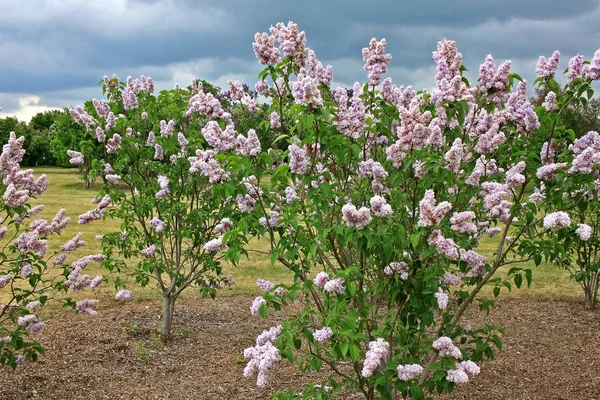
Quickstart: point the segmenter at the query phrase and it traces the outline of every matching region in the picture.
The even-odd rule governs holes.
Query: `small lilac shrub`
[[[187,287],[194,286],[202,293],[214,297],[217,289],[234,282],[232,277],[223,277],[221,262],[226,259],[235,263],[245,251],[242,247],[247,239],[238,233],[241,213],[237,208],[236,199],[249,197],[255,180],[251,172],[262,147],[255,131],[237,132],[232,116],[213,90],[205,90],[201,81],[195,81],[187,88],[178,87],[155,94],[152,78],[142,77],[121,82],[115,77],[104,77],[103,90],[107,100],[93,100],[94,109],[89,112],[79,108],[75,120],[96,133],[96,139],[103,147],[101,174],[105,181],[93,208],[79,217],[79,223],[84,224],[108,218],[121,220],[120,231],[108,233],[99,238],[107,259],[104,264],[110,271],[121,273],[113,281],[120,290],[115,297],[119,300],[131,300],[133,293],[122,287],[133,285],[153,287],[161,293],[163,302],[161,335],[166,342],[172,329],[175,301]],[[232,82],[231,108],[245,108],[255,100],[240,84]],[[72,162],[78,162],[82,157],[76,152],[71,152]]]
[[[544,229],[537,232],[543,241],[536,240],[527,244],[537,265],[543,260],[550,261],[570,272],[571,277],[583,287],[586,309],[595,309],[600,283],[600,213],[600,134],[596,131],[583,132],[578,135],[565,122],[569,120],[569,113],[576,109],[586,109],[593,95],[592,82],[600,80],[600,50],[597,50],[589,63],[580,54],[572,58],[568,64],[566,85],[562,86],[555,79],[556,67],[559,57],[557,51],[549,61],[541,56],[538,65],[536,82],[539,92],[546,93],[544,101],[537,111],[544,116],[540,119],[546,138],[539,155],[542,162],[535,175],[533,192],[529,198],[544,215]],[[582,118],[587,114],[581,113]]]
[[[20,364],[30,361],[36,361],[44,350],[35,337],[46,325],[38,314],[53,298],[79,311],[94,315],[98,300],[87,299],[76,302],[61,295],[65,291],[77,292],[96,288],[102,281],[102,275],[92,278],[85,273],[86,265],[102,262],[105,258],[102,254],[86,256],[66,264],[69,254],[86,244],[81,238],[81,233],[64,243],[59,250],[52,252],[48,250],[47,238],[52,235],[60,235],[70,221],[65,209],[61,209],[51,221],[35,217],[45,208],[42,204],[33,205],[31,201],[44,193],[50,184],[44,174],[36,179],[31,169],[21,170],[20,164],[25,152],[23,148],[24,138],[11,133],[8,142],[4,144],[0,158],[0,246],[0,366],[9,366],[14,369]]]

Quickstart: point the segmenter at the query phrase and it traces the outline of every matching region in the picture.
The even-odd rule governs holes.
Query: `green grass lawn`
[[[35,169],[35,176],[46,173],[50,182],[49,189],[33,203],[46,206],[38,218],[51,219],[60,208],[65,208],[72,221],[60,237],[53,234],[49,240],[49,254],[54,251],[67,240],[81,232],[87,245],[69,256],[68,261],[73,261],[82,256],[101,252],[99,241],[95,240],[96,235],[119,229],[119,222],[114,220],[97,221],[86,225],[78,225],[78,216],[95,207],[90,201],[96,197],[98,186],[94,189],[84,189],[75,169],[64,169],[52,167],[39,167]],[[510,294],[504,289],[501,296],[509,296],[576,301],[581,301],[583,296],[580,287],[574,282],[570,280],[567,272],[546,264],[536,267],[532,263],[516,266],[533,268],[533,282],[530,288],[514,289]],[[271,266],[267,255],[251,252],[248,259],[242,259],[239,267],[225,266],[226,274],[232,273],[237,282],[231,290],[220,290],[219,295],[243,294],[254,295],[261,293],[254,283],[260,277],[278,283],[290,283],[293,275],[281,265]],[[478,250],[490,258],[496,247],[497,239],[484,238]],[[134,288],[136,299],[159,297],[158,293],[150,289]],[[101,298],[114,297],[114,287],[102,285],[100,290]],[[86,272],[91,276],[105,273],[97,265],[91,263]],[[264,251],[268,250],[266,241],[252,241],[252,248]],[[485,291],[484,295],[491,295],[491,289]],[[187,293],[194,293],[191,288]]]

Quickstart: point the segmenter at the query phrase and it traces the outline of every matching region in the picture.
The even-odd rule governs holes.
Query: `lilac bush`
[[[279,398],[327,398],[343,391],[358,391],[367,399],[428,398],[431,394],[448,392],[479,374],[478,362],[494,357],[495,348],[501,348],[498,326],[482,326],[472,330],[461,318],[474,301],[485,311],[493,305],[493,300],[477,296],[484,286],[490,286],[495,297],[504,288],[531,283],[532,272],[518,265],[551,253],[558,242],[540,237],[568,231],[571,238],[592,236],[596,227],[578,218],[578,234],[566,210],[549,207],[546,214],[535,200],[547,196],[548,184],[530,192],[541,176],[556,177],[567,168],[552,142],[552,134],[570,144],[566,127],[547,128],[569,96],[585,102],[592,95],[581,86],[569,94],[557,91],[546,99],[548,107],[535,107],[527,100],[527,83],[511,71],[510,59],[498,65],[490,54],[480,66],[478,82],[470,83],[463,74],[462,57],[454,41],[443,39],[434,53],[437,88],[431,93],[393,84],[390,78],[382,79],[391,61],[384,40],[372,39],[362,53],[369,82],[348,88],[331,89],[332,67],[323,68],[295,23],[272,26],[270,33],[257,33],[253,45],[258,60],[265,67],[255,88],[272,102],[267,124],[281,134],[275,142],[287,141],[287,149],[263,151],[246,195],[237,197],[239,212],[245,213],[249,234],[263,236],[269,243],[272,262],[280,262],[294,274],[294,283],[286,286],[259,280],[263,294],[252,301],[251,314],[266,317],[268,308],[278,309],[294,301],[302,303],[299,312],[243,353],[248,361],[245,376],[258,375],[257,385],[265,385],[270,373],[283,358],[297,364],[304,373],[327,366],[331,374],[325,383],[275,395]],[[570,146],[577,170],[589,177],[597,164],[595,135]],[[576,58],[568,73],[572,85],[591,79],[596,70]],[[559,62],[554,55],[549,61],[539,61],[538,70],[550,82]],[[493,240],[496,248],[491,258],[478,249],[483,240]],[[497,271],[507,266],[501,277]]]
[[[103,90],[107,96],[106,101],[94,101],[95,109],[88,113],[79,113],[77,121],[97,131],[97,141],[103,144],[103,157],[97,160],[103,167],[101,173],[106,182],[94,203],[95,207],[79,217],[79,223],[84,224],[107,218],[115,218],[121,222],[119,231],[107,233],[101,237],[103,252],[108,258],[103,264],[112,272],[118,273],[113,282],[119,290],[116,300],[130,300],[134,294],[126,286],[149,286],[159,291],[163,299],[161,336],[165,342],[172,332],[174,303],[186,288],[194,286],[204,295],[215,296],[216,289],[232,283],[234,279],[223,277],[221,262],[226,259],[235,263],[245,251],[241,246],[247,241],[239,232],[238,220],[241,214],[237,209],[236,199],[247,195],[254,179],[249,172],[262,147],[255,131],[238,132],[227,106],[247,108],[254,100],[241,84],[231,82],[231,102],[227,103],[196,79],[189,87],[163,91],[155,96],[153,80],[144,76],[137,79],[127,78],[126,83],[105,76]],[[71,153],[75,160],[81,159],[77,153]]]
[[[545,229],[537,232],[540,239],[525,244],[535,255],[535,262],[550,261],[568,271],[573,279],[583,288],[586,309],[595,309],[600,283],[600,243],[599,239],[600,221],[600,134],[595,131],[581,133],[578,138],[572,127],[566,125],[568,114],[574,108],[586,108],[593,95],[592,82],[600,79],[600,50],[597,50],[589,63],[580,54],[568,61],[567,84],[560,86],[555,77],[560,55],[556,51],[549,63],[541,56],[538,65],[536,83],[539,91],[546,94],[538,112],[544,114],[541,120],[544,143],[539,156],[542,162],[536,173],[534,193],[530,197],[530,202],[535,203],[540,212],[545,213],[543,224]]]
[[[23,145],[25,137],[18,137],[12,132],[0,155],[0,242],[2,246],[0,253],[0,366],[9,366],[14,369],[24,362],[37,360],[44,350],[34,337],[46,326],[37,313],[51,300],[55,299],[82,312],[95,315],[93,308],[98,304],[98,300],[82,300],[77,302],[60,295],[68,290],[75,292],[96,288],[102,281],[101,275],[92,279],[83,271],[90,262],[102,262],[105,258],[102,254],[85,256],[67,265],[66,261],[69,254],[86,244],[81,238],[81,233],[69,240],[54,252],[49,251],[47,239],[50,235],[60,235],[70,221],[62,208],[51,221],[35,217],[45,208],[42,204],[33,205],[31,201],[48,189],[49,182],[44,174],[36,179],[31,169],[21,170],[20,163],[24,154]]]

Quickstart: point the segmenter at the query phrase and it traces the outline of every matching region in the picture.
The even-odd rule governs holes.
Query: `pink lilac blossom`
[[[584,67],[583,63],[584,59],[583,55],[578,54],[569,60],[568,67],[568,72],[567,76],[568,82],[572,82],[574,79],[582,77],[584,71]]]
[[[444,356],[448,355],[456,359],[462,359],[462,354],[460,350],[455,346],[452,340],[448,337],[442,336],[432,343],[433,348],[439,351],[440,356]]]
[[[409,381],[418,377],[423,371],[423,367],[418,364],[409,364],[405,365],[398,365],[397,370],[399,379],[403,381]]]
[[[4,287],[12,280],[13,276],[12,274],[5,274],[7,275],[0,276],[0,289]]]
[[[161,136],[171,136],[174,132],[175,128],[175,124],[174,120],[169,120],[168,124],[165,120],[161,120],[159,124],[160,126],[160,132]]]
[[[435,195],[434,190],[428,189],[425,193],[423,198],[419,203],[419,215],[418,226],[425,227],[432,227],[437,226],[444,217],[450,210],[452,207],[451,203],[446,201],[436,204]]]
[[[379,85],[381,77],[381,75],[387,73],[387,67],[392,58],[392,54],[386,53],[386,39],[382,39],[378,42],[376,38],[371,38],[368,48],[363,48],[362,52],[364,63],[364,70],[369,71],[368,78],[369,76],[369,84],[373,86]]]
[[[196,111],[198,114],[207,116],[209,119],[224,118],[226,114],[219,100],[210,93],[205,94],[205,93],[201,91],[190,98],[186,115],[190,119]]]
[[[384,180],[388,177],[388,173],[380,163],[371,159],[367,159],[369,160],[359,162],[358,176],[365,177],[369,177],[375,180],[380,182]]]
[[[209,121],[203,129],[202,127],[202,133],[204,137],[208,144],[212,147],[218,152],[224,152],[234,147],[235,145],[235,131],[233,125],[227,125],[226,129],[222,130],[217,122],[213,121]]]
[[[271,89],[267,82],[263,80],[259,81],[255,84],[255,89],[258,94],[267,97],[269,97],[270,93],[270,89]]]
[[[592,59],[589,65],[587,66],[586,73],[587,78],[594,80],[600,80],[600,49],[596,50]]]
[[[222,243],[223,239],[223,236],[218,236],[220,237],[211,240],[205,243],[203,247],[206,251],[213,252],[221,251],[225,249],[225,245]]]
[[[154,147],[156,143],[156,137],[154,132],[152,131],[151,130],[148,134],[148,136],[146,142],[146,146],[150,147]]]
[[[505,120],[516,124],[518,132],[523,133],[527,133],[539,128],[540,124],[538,117],[530,102],[528,101],[526,89],[526,80],[518,83],[517,87],[515,92],[511,93],[505,104],[505,108],[500,113]]]
[[[109,174],[105,176],[105,177],[107,181],[114,184],[118,184],[120,181],[122,176],[114,174]]]
[[[434,296],[437,300],[438,307],[442,310],[444,310],[448,307],[449,298],[448,294],[444,292],[441,288],[438,288],[438,292],[434,294]]]
[[[125,110],[130,110],[138,108],[139,105],[138,100],[136,94],[130,87],[126,87],[123,91],[122,94],[123,106]]]
[[[460,284],[460,278],[448,272],[446,272],[443,277],[442,280],[443,285],[447,286],[447,287]]]
[[[215,227],[215,231],[219,233],[225,233],[229,231],[233,226],[233,225],[232,221],[228,218],[223,218]]]
[[[442,254],[446,257],[452,260],[458,260],[459,256],[459,252],[458,247],[452,239],[443,237],[443,236],[439,230],[434,230],[428,239],[429,244],[435,245],[437,251]]]
[[[334,292],[340,294],[345,294],[344,278],[335,278],[337,279],[332,279],[327,281],[323,286],[323,289],[327,292]]]
[[[114,113],[112,112],[110,112],[106,118],[105,131],[109,131],[111,129],[116,127],[116,117]]]
[[[188,159],[191,165],[189,170],[191,174],[200,171],[200,175],[208,177],[210,183],[223,182],[230,178],[230,173],[224,170],[216,159],[214,158],[217,153],[212,150],[203,151],[197,148],[195,157],[189,157]]]
[[[571,220],[568,214],[562,211],[551,213],[545,216],[543,221],[543,225],[545,229],[558,229],[567,227],[571,224]]]
[[[579,173],[588,174],[592,172],[594,167],[600,164],[600,152],[591,147],[589,147],[576,156],[572,163],[572,165],[568,172],[571,174],[575,173]]]
[[[288,186],[287,186],[285,190],[286,197],[286,201],[289,205],[290,204],[299,198],[296,192],[292,187]]]
[[[536,174],[537,178],[543,180],[548,181],[552,179],[558,175],[559,170],[563,169],[568,165],[565,163],[553,163],[547,164],[542,166],[537,169]]]
[[[236,201],[240,210],[241,211],[247,213],[251,213],[253,212],[255,207],[256,201],[251,195],[247,194],[243,196],[242,197],[239,193],[236,198]]]
[[[257,296],[253,301],[250,307],[251,315],[257,315],[262,305],[266,304],[266,300],[261,296]]]
[[[315,79],[307,76],[290,83],[293,95],[296,104],[300,104],[310,108],[318,108],[324,103],[318,85],[318,81]]]
[[[383,271],[385,275],[390,276],[394,274],[399,274],[401,279],[404,280],[408,279],[408,266],[406,262],[400,261],[402,262],[392,262],[387,266],[385,267]]]
[[[333,333],[332,329],[328,327],[323,327],[325,328],[319,329],[314,331],[313,334],[314,339],[318,342],[325,342],[330,340],[333,335]]]
[[[36,254],[40,257],[44,257],[47,250],[47,240],[40,240],[37,232],[33,231],[28,233],[22,233],[14,242],[18,249],[23,255],[29,252],[32,252]]]
[[[455,370],[449,370],[447,371],[447,375],[446,377],[447,381],[455,383],[464,383],[468,382],[468,375],[462,370],[457,369]]]
[[[163,160],[164,156],[164,152],[162,147],[160,144],[156,143],[154,146],[155,150],[154,157],[152,157],[156,160]]]
[[[267,228],[273,228],[277,227],[282,224],[279,223],[280,216],[279,212],[272,210],[271,209],[269,219],[262,217],[259,219],[259,223],[263,226]]]
[[[273,327],[272,327],[268,330],[263,331],[257,338],[256,340],[256,344],[260,346],[261,346],[267,343],[267,342],[271,342],[271,343],[275,342],[281,333],[282,329],[282,325],[278,325]]]
[[[542,106],[546,108],[547,111],[554,111],[556,108],[556,94],[552,91],[551,91],[546,94],[543,104],[542,102]]]
[[[279,115],[278,116],[277,112],[272,112],[270,116],[270,124],[271,128],[275,129],[277,128],[281,128],[281,123]]]
[[[76,165],[80,165],[84,163],[84,156],[82,153],[70,150],[68,150],[67,153],[70,158],[69,162],[72,164]]]
[[[85,299],[80,301],[76,302],[76,310],[80,313],[86,313],[90,315],[91,316],[95,316],[97,315],[97,311],[92,308],[95,307],[99,304],[99,301],[95,299]]]
[[[38,310],[41,306],[41,302],[38,300],[30,302],[25,306],[28,310],[34,311]]]
[[[392,83],[392,78],[387,78],[382,82],[381,92],[381,96],[387,101],[399,107],[407,108],[412,100],[416,95],[415,91],[413,90],[412,86],[405,87],[403,86],[398,87]]]
[[[474,268],[477,267],[481,267],[485,265],[486,260],[485,256],[482,255],[472,250],[465,250],[461,249],[460,254],[461,260],[465,262],[470,266]]]
[[[156,232],[159,233],[163,231],[166,225],[164,222],[157,217],[154,217],[150,222],[150,226],[155,229]]]
[[[503,132],[499,131],[499,124],[494,123],[488,131],[480,135],[477,143],[474,150],[481,154],[486,154],[494,151],[506,140],[506,136]]]
[[[259,288],[265,292],[268,292],[272,290],[275,286],[276,285],[271,282],[263,279],[258,278],[260,279],[257,279],[256,283]]]
[[[53,262],[54,265],[62,265],[66,259],[68,255],[68,254],[65,253],[57,255],[54,259]]]
[[[353,90],[353,95],[352,100],[349,100],[347,90],[344,88],[337,88],[334,93],[334,98],[338,105],[338,111],[337,116],[333,123],[341,133],[356,140],[363,136],[366,128],[367,127],[366,120],[368,116],[366,112],[366,106],[364,100],[360,98],[361,90],[360,85]]]
[[[189,144],[189,142],[186,138],[182,132],[178,132],[177,138],[178,136],[178,142],[181,149],[181,154],[185,153],[186,149],[186,148]]]
[[[169,179],[165,176],[160,174],[157,178],[160,189],[154,196],[158,199],[167,197],[170,195],[170,191],[168,187],[169,183]]]
[[[230,98],[235,101],[237,101],[241,100],[244,96],[244,89],[242,84],[238,81],[234,81],[228,80],[227,82],[229,89],[230,94]]]
[[[300,67],[304,67],[306,63],[306,57],[305,53],[306,47],[305,31],[300,31],[297,24],[290,21],[287,25],[280,22],[275,25],[270,27],[270,33],[279,43],[279,47],[285,57],[291,57],[294,64]]]
[[[106,136],[104,131],[99,125],[96,129],[96,138],[99,143],[104,143],[106,139]]]
[[[372,376],[375,371],[386,359],[388,355],[390,346],[388,342],[381,338],[379,338],[375,341],[371,341],[369,344],[369,349],[366,354],[366,356],[361,373],[361,376],[366,377]]]
[[[270,371],[281,359],[279,350],[269,341],[264,344],[248,348],[244,350],[244,358],[249,361],[244,370],[244,376],[248,377],[257,372],[257,386],[262,387],[267,383],[267,378]]]
[[[237,153],[246,156],[251,157],[255,157],[260,154],[261,148],[260,141],[254,129],[250,129],[246,137],[240,134],[235,141],[235,145]]]
[[[586,224],[578,224],[578,228],[574,231],[579,237],[581,240],[586,241],[590,239],[592,235],[592,227]]]
[[[146,256],[151,256],[155,253],[157,249],[156,245],[153,244],[141,250],[141,254],[145,255]]]
[[[491,92],[488,95],[488,100],[495,103],[499,103],[505,100],[506,96],[506,91],[509,85],[509,81],[508,77],[510,72],[511,61],[507,60],[496,69],[495,62],[492,55],[488,55],[484,63],[480,65],[479,84],[480,89],[484,92]]]
[[[508,188],[513,188],[519,185],[522,185],[525,181],[525,176],[521,173],[525,170],[526,164],[523,160],[509,169],[506,173],[506,184]]]
[[[466,360],[456,364],[457,369],[463,370],[465,372],[470,375],[478,375],[480,372],[480,367],[472,361],[470,360]]]
[[[51,224],[54,229],[55,232],[60,233],[61,233],[63,229],[67,226],[71,219],[72,218],[68,217],[63,218],[64,214],[65,216],[66,210],[64,209],[60,209],[53,219],[52,218]]]
[[[444,158],[446,162],[446,168],[454,173],[458,173],[461,169],[462,164],[467,162],[471,160],[472,156],[460,138],[456,138],[451,147],[445,155]]]
[[[576,141],[568,147],[575,155],[580,154],[586,150],[590,148],[600,152],[600,134],[595,131],[590,131],[578,139],[574,140]]]
[[[132,299],[133,294],[130,290],[124,289],[122,289],[118,291],[115,296],[115,300],[122,301],[124,301]]]
[[[111,154],[116,153],[117,149],[121,148],[121,136],[117,133],[116,133],[107,141],[106,148],[107,153]]]
[[[69,111],[73,119],[76,123],[81,124],[85,126],[87,131],[91,131],[93,127],[97,124],[96,120],[85,111],[81,106],[78,106],[74,109],[70,109]]]
[[[544,193],[545,191],[545,186],[543,182],[542,183],[541,181],[539,189],[538,187],[534,188],[534,190],[532,194],[528,197],[528,201],[535,204],[545,200],[546,197]]]
[[[296,144],[292,144],[289,148],[289,164],[291,172],[298,174],[305,174],[308,170],[310,159],[307,154],[305,150],[301,148]]]
[[[454,212],[450,219],[451,229],[454,231],[462,233],[470,233],[472,234],[477,233],[478,229],[477,225],[473,221],[476,217],[475,213],[471,211],[458,212],[460,213]]]
[[[95,278],[91,280],[90,284],[90,288],[93,289],[97,288],[103,281],[104,279],[105,278],[101,275],[99,275],[95,277]]]
[[[560,59],[560,55],[559,51],[555,51],[548,61],[544,56],[540,56],[536,68],[536,72],[538,76],[542,78],[548,78],[553,77],[556,73],[557,68],[559,64]]]
[[[33,270],[30,264],[26,263],[24,263],[21,268],[20,273],[23,278],[26,279],[33,273]]]
[[[330,277],[329,276],[326,272],[322,271],[321,270],[316,276],[313,281],[316,286],[323,288],[326,283],[328,282]]]
[[[40,331],[44,328],[45,324],[37,318],[39,317],[31,314],[18,318],[18,325],[24,327],[31,334],[36,333]]]
[[[342,208],[343,219],[348,227],[355,227],[358,229],[362,229],[370,223],[372,219],[369,209],[365,207],[361,207],[358,211],[353,204],[345,204]]]
[[[502,222],[506,222],[508,219],[512,203],[511,203],[504,199],[511,194],[511,193],[507,185],[491,181],[493,182],[485,182],[481,184],[482,189],[479,195],[483,196],[484,204],[484,208],[489,214],[489,218],[499,218]]]
[[[377,195],[370,199],[371,210],[373,214],[379,217],[386,217],[392,215],[393,211],[391,205],[387,204],[386,200],[382,197]]]

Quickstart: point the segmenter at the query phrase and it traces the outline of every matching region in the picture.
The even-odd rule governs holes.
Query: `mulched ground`
[[[264,329],[276,323],[283,315],[273,316],[267,321],[249,315],[248,308],[252,297],[228,297],[214,301],[205,299],[181,300],[176,312],[176,343],[165,348],[152,333],[152,328],[159,326],[159,302],[150,301],[121,304],[102,310],[96,318],[63,313],[48,320],[41,339],[48,352],[39,363],[25,366],[16,373],[0,369],[0,399],[267,399],[274,391],[299,387],[310,381],[316,381],[315,376],[302,376],[294,366],[282,361],[271,376],[270,385],[264,388],[256,388],[254,378],[243,378],[244,361],[240,359],[243,349],[253,344],[254,338]],[[481,374],[444,399],[489,399],[600,400],[600,312],[584,311],[581,304],[525,300],[506,300],[498,302],[497,308],[488,317],[473,313],[467,318],[474,328],[484,320],[505,326],[504,349],[496,359],[483,365]]]

